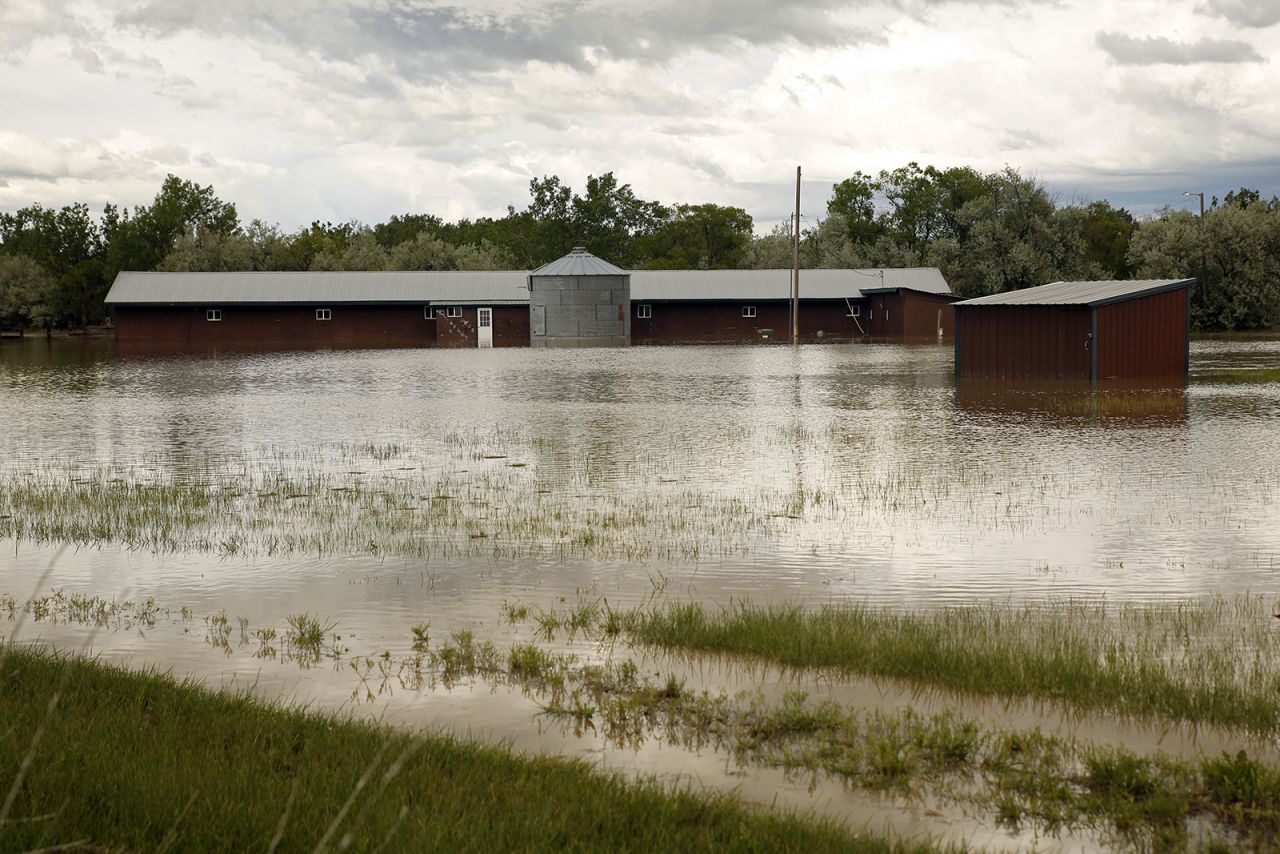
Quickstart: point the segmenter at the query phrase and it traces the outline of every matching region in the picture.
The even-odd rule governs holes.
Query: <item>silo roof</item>
[[[608,276],[629,275],[626,271],[590,253],[583,247],[574,247],[571,252],[554,261],[532,271],[529,276]]]
[[[1073,305],[1094,307],[1194,285],[1196,280],[1192,278],[1180,279],[1066,281],[980,297],[956,303],[957,306],[1008,305]]]

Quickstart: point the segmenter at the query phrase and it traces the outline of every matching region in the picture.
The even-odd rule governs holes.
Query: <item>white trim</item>
[[[757,318],[757,309],[755,305],[743,305],[741,308],[741,316],[744,318]]]
[[[218,322],[222,321],[222,309],[206,309],[206,321],[213,322]]]
[[[447,306],[445,309],[445,316],[448,318],[461,318],[463,315],[463,310],[461,306]]]
[[[636,317],[640,319],[652,319],[652,304],[638,304],[636,308]]]
[[[328,308],[317,308],[315,313],[316,321],[328,321],[332,319],[332,310]]]

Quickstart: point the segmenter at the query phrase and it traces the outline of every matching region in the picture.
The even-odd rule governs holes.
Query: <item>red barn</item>
[[[955,369],[957,377],[1087,380],[1185,376],[1188,367],[1190,290],[1195,279],[1061,282],[955,303]]]

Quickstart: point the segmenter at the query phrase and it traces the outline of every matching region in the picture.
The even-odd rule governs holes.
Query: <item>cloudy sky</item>
[[[0,211],[39,203],[146,204],[167,172],[213,186],[248,219],[258,217],[292,230],[314,219],[380,221],[396,212],[431,212],[448,219],[500,214],[527,204],[529,178],[553,173],[580,189],[586,176],[612,170],[646,199],[742,205],[763,232],[789,214],[795,165],[804,167],[806,217],[820,216],[834,180],[909,162],[1017,169],[1045,181],[1063,202],[1104,197],[1138,212],[1185,203],[1183,189],[1218,194],[1245,185],[1280,194],[1280,0],[993,0],[984,4],[938,0],[330,0],[0,0]]]

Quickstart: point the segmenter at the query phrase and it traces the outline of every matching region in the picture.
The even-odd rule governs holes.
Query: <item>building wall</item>
[[[1187,369],[1188,337],[1188,289],[1180,289],[1102,306],[1097,309],[1098,379],[1183,376]]]
[[[860,319],[867,332],[868,336],[874,339],[901,338],[904,322],[903,300],[902,291],[890,293],[882,293],[869,295]]]
[[[562,346],[625,345],[630,342],[630,277],[625,275],[605,276],[530,276],[530,303],[527,309],[529,335],[525,341],[533,346]]]
[[[889,293],[875,293],[867,295],[860,320],[869,337],[875,339],[890,339],[917,342],[935,342],[939,340],[938,331],[940,321],[944,340],[952,340],[954,333],[954,297],[904,289]]]
[[[752,302],[717,300],[696,302],[689,301],[671,302],[634,303],[632,307],[632,343],[639,344],[716,343],[740,343],[758,341],[789,341],[791,318],[789,302],[780,300]],[[864,338],[862,331],[848,313],[848,306],[843,300],[815,301],[801,301],[800,314],[800,337],[802,341],[849,341]],[[638,316],[640,305],[650,305],[652,317],[646,319]],[[754,306],[756,317],[743,317],[743,306]]]
[[[432,347],[436,342],[436,323],[425,316],[423,306],[335,306],[330,307],[331,320],[316,320],[316,306],[221,307],[221,321],[206,320],[206,307],[139,308],[122,306],[112,309],[118,342],[126,346],[242,348],[367,347]]]
[[[434,342],[435,346],[454,348],[474,348],[478,346],[477,315],[479,306],[462,306],[462,317],[448,318],[446,308],[436,306],[436,338]],[[530,342],[529,311],[525,305],[502,305],[493,307],[493,347],[528,347]]]
[[[1074,379],[1089,381],[1091,375],[1091,355],[1092,309],[1086,306],[973,305],[955,307],[956,374],[960,377]]]

